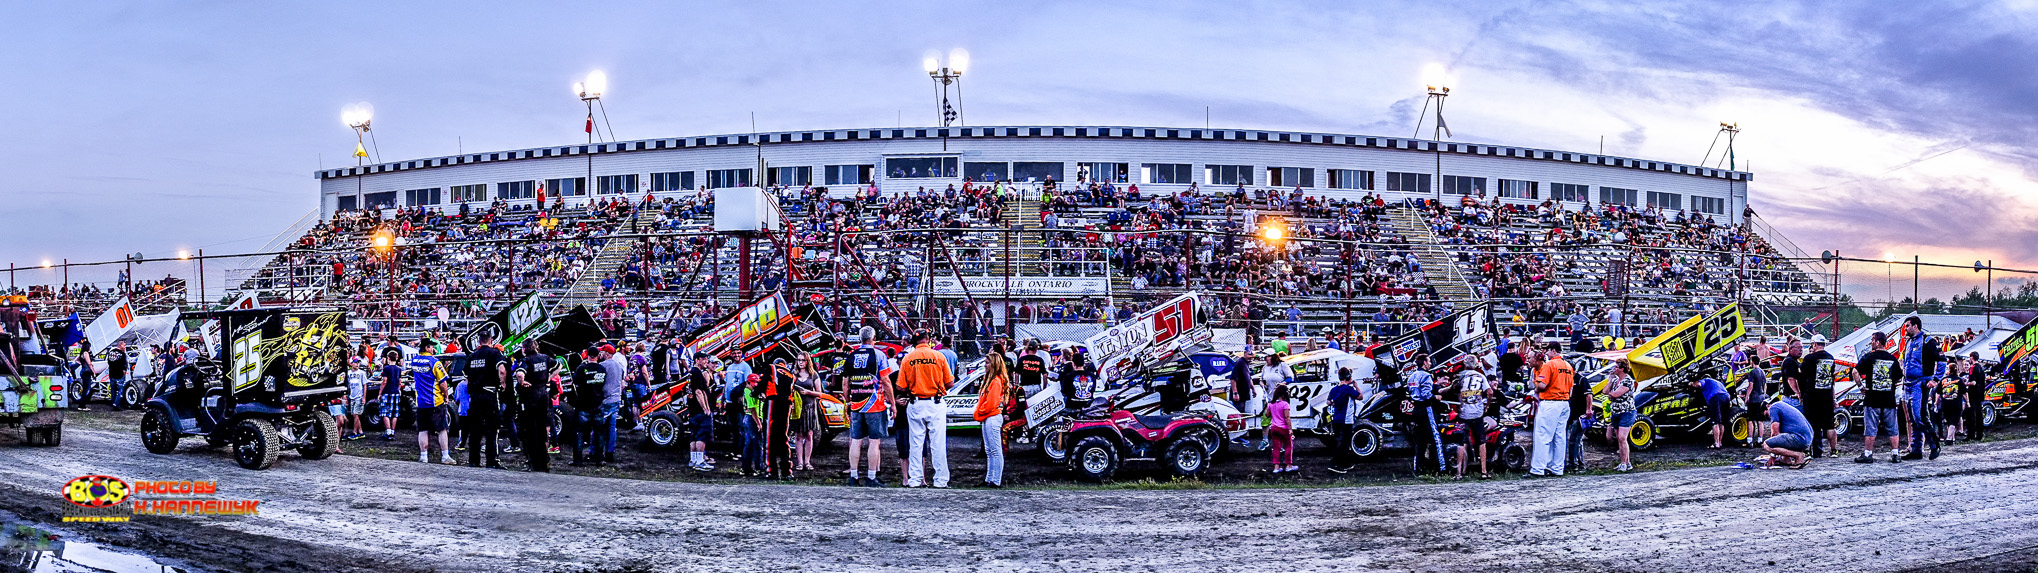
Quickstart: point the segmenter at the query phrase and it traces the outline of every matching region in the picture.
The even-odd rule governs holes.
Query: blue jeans
[[[129,382],[124,379],[110,379],[111,400],[115,409],[123,409],[136,406],[136,404],[127,404],[125,389]]]
[[[1910,452],[1920,452],[1922,446],[1929,444],[1932,449],[1938,449],[1941,432],[1937,431],[1934,422],[1935,415],[1931,403],[1935,401],[1928,398],[1928,393],[1922,383],[1907,388],[1908,408],[1912,428],[1909,446]]]
[[[764,469],[764,455],[763,448],[764,442],[757,427],[758,420],[752,416],[746,415],[741,418],[741,430],[739,448],[742,454],[740,467],[744,472],[757,473],[762,473]]]
[[[600,408],[601,426],[597,429],[605,431],[601,437],[601,451],[605,459],[612,461],[617,441],[617,423],[620,404],[616,403],[604,403]]]

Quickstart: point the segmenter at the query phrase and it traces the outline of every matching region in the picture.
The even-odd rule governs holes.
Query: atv
[[[243,468],[255,470],[271,468],[283,448],[295,449],[304,459],[322,460],[336,453],[340,436],[337,424],[323,406],[345,396],[344,368],[348,351],[345,310],[335,308],[278,308],[185,313],[185,318],[218,318],[229,342],[215,354],[174,369],[158,382],[155,396],[146,403],[139,434],[146,449],[156,455],[173,453],[184,436],[202,436],[210,447],[231,446],[235,460]]]
[[[1140,416],[1119,408],[1102,417],[1083,415],[1072,421],[1065,437],[1072,446],[1068,449],[1067,464],[1071,471],[1088,481],[1101,482],[1111,479],[1126,461],[1157,461],[1172,475],[1185,478],[1199,475],[1209,466],[1210,456],[1209,443],[1222,439],[1222,429],[1208,413],[1186,413],[1170,416]]]

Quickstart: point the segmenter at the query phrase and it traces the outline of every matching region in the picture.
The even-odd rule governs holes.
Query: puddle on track
[[[65,529],[28,522],[6,512],[0,512],[0,573],[202,573],[206,571],[174,560],[153,557],[124,548],[119,548],[92,542],[88,537]]]

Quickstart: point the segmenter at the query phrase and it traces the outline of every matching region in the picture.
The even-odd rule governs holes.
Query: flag
[[[364,158],[368,156],[367,152],[360,142],[357,142],[357,147],[354,153],[355,156]]]
[[[587,117],[585,128],[585,133],[592,133],[594,129],[594,126],[591,113]]]

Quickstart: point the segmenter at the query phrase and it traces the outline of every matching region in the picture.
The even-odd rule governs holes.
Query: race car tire
[[[1206,459],[1214,459],[1224,450],[1224,446],[1227,441],[1222,434],[1214,429],[1205,427],[1197,427],[1184,430],[1181,439],[1191,440],[1204,445]]]
[[[1640,451],[1649,449],[1654,445],[1659,436],[1659,428],[1654,424],[1652,419],[1646,416],[1638,416],[1630,429],[1629,438],[1630,451]]]
[[[1981,406],[1980,419],[1980,423],[1983,428],[1991,428],[1995,426],[2000,417],[1999,412],[1994,403],[1985,403]]]
[[[1064,444],[1064,428],[1058,425],[1051,425],[1041,430],[1039,444],[1041,453],[1049,460],[1058,463],[1068,462],[1072,448]]]
[[[1501,456],[1505,467],[1509,470],[1515,472],[1522,472],[1527,470],[1531,459],[1531,452],[1528,447],[1518,443],[1511,443],[1504,447]]]
[[[1378,429],[1367,426],[1354,430],[1349,451],[1355,456],[1362,459],[1372,457],[1380,452],[1382,445],[1381,437]]]
[[[1201,474],[1208,466],[1210,452],[1205,444],[1187,436],[1173,441],[1163,451],[1162,460],[1170,473],[1178,477],[1190,478]]]
[[[1747,425],[1749,418],[1745,412],[1737,412],[1730,416],[1727,422],[1727,440],[1733,443],[1745,443],[1749,436],[1749,429]]]
[[[337,422],[328,412],[316,411],[313,415],[311,433],[298,445],[297,450],[301,457],[308,460],[320,460],[328,458],[337,453],[340,439],[340,434]]]
[[[140,424],[140,436],[146,449],[153,454],[169,454],[175,450],[181,437],[172,417],[164,406],[152,406],[147,409]]]
[[[126,404],[134,405],[143,403],[143,383],[135,380],[130,380],[124,387],[121,392],[123,399]]]
[[[233,426],[231,439],[236,461],[243,468],[253,470],[266,470],[273,465],[279,454],[280,441],[273,425],[266,420],[244,419]]]
[[[643,444],[646,449],[662,449],[672,447],[681,442],[681,424],[677,416],[669,412],[659,412],[647,417],[644,425],[646,430]]]
[[[1834,413],[1834,418],[1832,427],[1837,436],[1847,436],[1853,429],[1853,425],[1852,416],[1847,412],[1843,410],[1839,410]]]
[[[1100,483],[1108,480],[1115,474],[1120,464],[1119,453],[1115,445],[1107,438],[1095,435],[1083,438],[1067,451],[1067,464],[1071,471],[1087,481]]]

